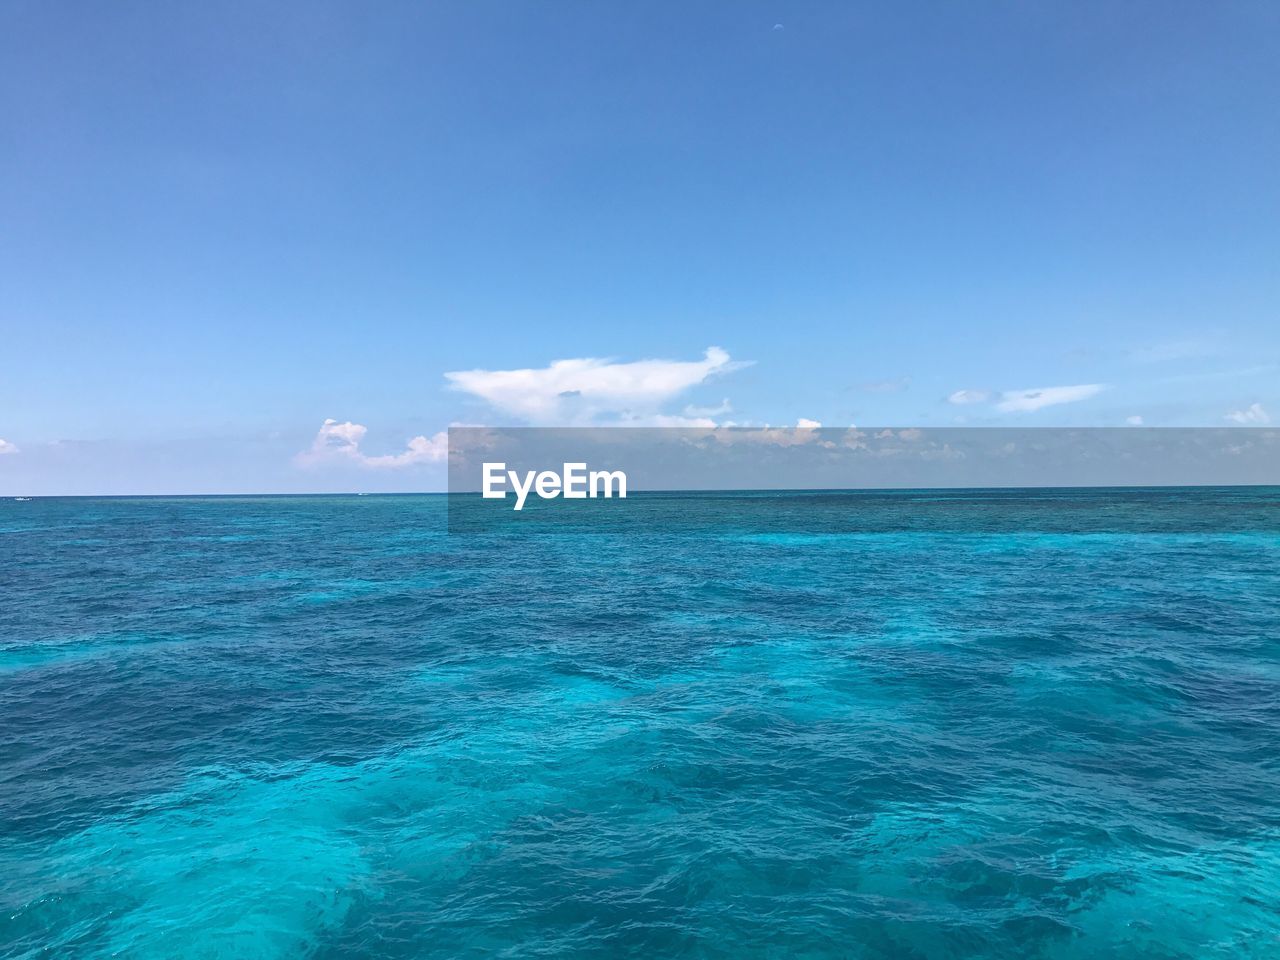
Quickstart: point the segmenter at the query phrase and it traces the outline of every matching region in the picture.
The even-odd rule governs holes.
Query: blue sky
[[[1269,3],[829,3],[75,4],[9,0],[0,7],[0,494],[431,489],[443,478],[433,439],[451,423],[686,422],[852,425],[1261,425],[1280,416],[1280,6]]]

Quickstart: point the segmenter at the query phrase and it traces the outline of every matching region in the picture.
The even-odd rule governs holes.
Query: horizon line
[[[906,492],[936,491],[1107,490],[1265,489],[1280,486],[1279,481],[1273,483],[1181,483],[1159,484],[1039,484],[959,486],[844,487],[673,488],[632,490],[628,495],[645,494],[843,493]],[[187,499],[238,498],[397,497],[426,496],[480,496],[480,490],[452,491],[431,491],[231,492],[207,493],[40,494],[0,494],[0,501],[21,502],[61,499]]]

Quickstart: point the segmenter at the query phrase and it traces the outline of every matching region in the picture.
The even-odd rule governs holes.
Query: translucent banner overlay
[[[737,527],[744,531],[818,533],[1041,531],[1046,533],[1247,531],[1280,530],[1280,430],[1236,428],[452,428],[449,435],[449,528],[452,533],[541,533],[664,534]]]

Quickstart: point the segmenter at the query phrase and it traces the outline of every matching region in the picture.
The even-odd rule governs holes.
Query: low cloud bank
[[[430,438],[420,435],[409,440],[404,451],[398,453],[372,456],[359,449],[368,427],[351,422],[339,422],[333,419],[325,419],[309,448],[296,456],[295,461],[299,466],[312,467],[326,464],[349,463],[370,468],[400,468],[422,463],[442,462],[447,458],[448,448],[447,433],[442,430]]]

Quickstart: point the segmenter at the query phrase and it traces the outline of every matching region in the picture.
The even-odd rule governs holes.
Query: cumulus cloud
[[[1255,402],[1246,409],[1233,411],[1226,414],[1224,418],[1237,423],[1247,425],[1265,425],[1271,423],[1271,418],[1269,414],[1260,403]]]
[[[1126,418],[1126,424],[1132,426],[1142,426],[1144,422],[1142,415],[1133,415]]]
[[[541,425],[599,423],[629,423],[655,425],[655,418],[673,418],[661,412],[663,406],[681,393],[709,379],[749,365],[741,361],[733,361],[725,350],[710,346],[700,361],[650,360],[619,362],[611,359],[589,358],[555,360],[546,367],[509,370],[476,370],[447,372],[445,376],[452,388],[483,399],[495,409],[529,423]],[[671,425],[700,425],[707,415],[686,413],[685,422]]]
[[[733,424],[723,424],[708,430],[705,436],[713,439],[722,444],[754,444],[786,447],[803,445],[818,442],[824,446],[833,446],[830,442],[824,441],[819,421],[800,417],[794,427],[774,427],[767,425],[760,427],[734,429]]]
[[[1037,388],[1002,392],[996,408],[1003,412],[1031,412],[1050,406],[1080,401],[1095,396],[1104,390],[1105,386],[1101,384],[1084,384],[1078,385]]]
[[[369,468],[398,468],[420,463],[441,462],[447,458],[448,450],[447,432],[441,431],[430,438],[417,436],[409,440],[404,451],[393,454],[370,456],[359,449],[368,427],[351,422],[339,422],[333,419],[325,419],[309,448],[295,456],[295,462],[302,466],[313,466],[329,463],[350,463]]]
[[[0,455],[15,454],[19,452],[19,447],[12,443],[4,439],[0,439]]]
[[[948,396],[948,402],[957,405],[965,405],[986,402],[990,397],[990,392],[985,390],[969,389],[962,389],[954,392]]]
[[[883,429],[873,434],[853,426],[846,431],[841,440],[841,446],[876,458],[916,457],[928,461],[962,459],[966,456],[963,451],[952,448],[948,442],[930,438],[927,432],[917,428],[895,429]]]

